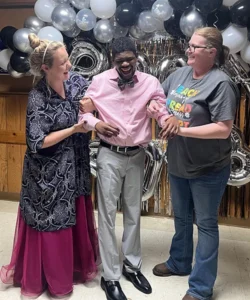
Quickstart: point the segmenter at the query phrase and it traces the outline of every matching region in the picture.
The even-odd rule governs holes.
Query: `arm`
[[[96,82],[94,79],[89,87],[85,96],[80,102],[79,120],[80,122],[84,122],[84,128],[88,130],[95,130],[99,133],[107,137],[116,136],[119,134],[119,129],[116,127],[110,124],[104,122],[95,117],[92,113],[92,111],[96,110],[96,108],[94,104],[94,100],[96,96],[96,92],[98,84]]]
[[[85,122],[84,121],[82,122],[80,121],[79,123],[74,125],[71,127],[61,130],[49,133],[44,139],[42,146],[42,148],[47,148],[52,146],[60,142],[75,133],[85,133],[89,130],[86,130],[83,126]]]
[[[186,128],[184,127],[180,127],[178,135],[186,137],[196,138],[205,139],[227,139],[230,135],[233,124],[233,120],[227,120],[229,121],[225,121],[208,124],[200,126]]]
[[[28,99],[27,111],[26,118],[26,139],[27,145],[32,152],[36,153],[41,149],[49,147],[54,145],[76,132],[87,132],[82,126],[82,124],[75,125],[70,128],[66,128],[58,131],[53,131],[54,117],[51,113],[50,109],[47,105],[46,99],[43,93],[35,89],[30,92]]]
[[[147,113],[150,118],[152,118],[156,119],[160,127],[164,126],[166,120],[171,116],[168,112],[166,108],[166,99],[163,88],[161,87],[160,83],[156,78],[156,85],[154,91],[151,95],[151,99],[148,105],[147,109]]]

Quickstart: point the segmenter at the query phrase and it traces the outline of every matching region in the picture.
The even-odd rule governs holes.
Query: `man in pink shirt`
[[[148,74],[136,71],[137,54],[134,42],[128,37],[115,39],[112,45],[112,55],[114,68],[95,76],[85,95],[86,100],[81,100],[81,107],[80,120],[86,121],[85,127],[90,130],[96,130],[101,140],[97,160],[98,224],[99,245],[103,268],[103,272],[101,280],[101,287],[105,292],[108,300],[123,300],[127,299],[121,288],[119,282],[121,271],[115,233],[115,222],[117,203],[121,196],[124,222],[124,229],[122,241],[122,250],[124,258],[122,273],[141,292],[148,294],[152,292],[151,286],[141,271],[140,217],[143,181],[144,175],[145,147],[152,138],[151,131],[151,117],[156,118],[160,126],[168,129],[170,133],[178,133],[178,123],[176,119],[168,114],[165,107],[165,95],[159,81],[154,77]],[[152,98],[162,106],[161,110],[150,115],[147,111],[147,105]],[[92,113],[87,112],[92,108],[92,102],[98,112],[98,118],[94,117]]]

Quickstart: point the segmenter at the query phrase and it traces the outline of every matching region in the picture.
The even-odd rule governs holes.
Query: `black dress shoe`
[[[105,281],[103,277],[101,277],[101,288],[105,291],[107,300],[127,300],[127,299],[120,286],[119,281]]]
[[[152,289],[151,286],[148,281],[143,274],[139,271],[131,273],[126,271],[126,269],[124,265],[123,268],[122,272],[125,277],[134,285],[137,289],[146,294],[148,294],[152,293]]]

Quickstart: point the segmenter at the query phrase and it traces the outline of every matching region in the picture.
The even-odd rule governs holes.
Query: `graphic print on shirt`
[[[166,106],[169,112],[178,118],[180,127],[189,127],[190,121],[192,117],[192,113],[193,107],[194,106],[193,101],[189,101],[190,98],[194,97],[201,92],[198,90],[191,88],[186,87],[180,84],[179,84],[177,88],[176,89],[171,91],[166,100]]]

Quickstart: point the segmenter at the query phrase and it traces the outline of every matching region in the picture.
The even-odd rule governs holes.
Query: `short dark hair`
[[[127,51],[130,51],[134,53],[137,58],[137,53],[135,44],[131,38],[127,37],[119,37],[121,38],[114,39],[111,49],[112,53],[112,59],[114,59],[117,54]]]

